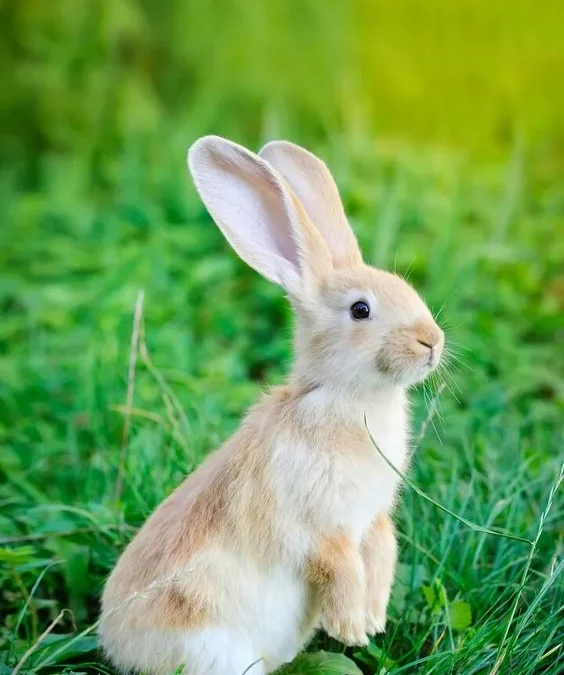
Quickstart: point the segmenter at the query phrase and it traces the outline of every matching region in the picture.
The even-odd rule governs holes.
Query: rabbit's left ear
[[[333,268],[331,256],[322,236],[310,220],[304,207],[283,178],[262,158],[237,144],[217,136],[206,136],[197,140],[188,151],[188,165],[198,192],[215,222],[233,248],[244,261],[266,278],[281,285],[295,299],[304,299],[311,294],[315,294]]]
[[[272,141],[262,148],[258,154],[271,164],[284,178],[303,205],[310,219],[319,231],[328,247],[335,267],[354,267],[362,264],[362,256],[355,236],[347,220],[336,184],[326,164],[312,153],[297,145],[286,141]]]

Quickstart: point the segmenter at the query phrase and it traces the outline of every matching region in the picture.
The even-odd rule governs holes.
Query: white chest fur
[[[406,464],[408,435],[406,396],[402,389],[372,398],[363,404],[325,400],[322,393],[314,392],[303,402],[305,419],[310,414],[315,431],[309,439],[295,438],[280,438],[272,456],[280,508],[297,523],[293,531],[298,539],[312,526],[316,531],[330,534],[340,530],[346,531],[359,541],[375,517],[391,508],[398,486],[398,477],[382,458],[370,440],[370,434],[380,449],[393,464],[401,469]],[[320,415],[325,418],[323,423],[319,423]]]
[[[362,536],[376,515],[391,509],[398,488],[399,478],[382,457],[375,446],[386,456],[393,465],[400,469],[405,467],[407,456],[408,431],[407,426],[407,412],[404,397],[396,401],[376,401],[366,412],[367,452],[352,453],[344,456],[338,464],[342,477],[341,502],[345,507],[345,522],[358,538]]]

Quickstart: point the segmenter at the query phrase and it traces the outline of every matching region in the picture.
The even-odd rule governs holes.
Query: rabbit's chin
[[[401,389],[406,390],[417,385],[426,379],[434,368],[429,365],[390,370],[383,372],[373,365],[369,365],[360,373],[356,373],[351,369],[347,375],[340,374],[329,378],[310,377],[301,379],[308,389],[326,389],[332,391],[337,395],[342,395],[346,398],[366,398],[370,399],[376,396],[389,396],[394,391]]]
[[[384,363],[380,360],[376,361],[376,369],[378,373],[378,382],[382,385],[393,385],[408,388],[424,381],[435,369],[439,361],[434,362],[426,361],[423,363]]]

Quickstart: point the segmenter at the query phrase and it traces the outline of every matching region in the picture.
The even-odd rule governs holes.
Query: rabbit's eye
[[[368,319],[370,315],[370,309],[367,303],[363,301],[357,301],[351,306],[350,310],[352,318],[356,320],[361,320]]]

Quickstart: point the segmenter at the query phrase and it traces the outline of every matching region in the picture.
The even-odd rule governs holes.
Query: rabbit
[[[397,468],[407,468],[409,433],[408,388],[428,376],[440,360],[445,338],[419,294],[399,276],[364,264],[356,238],[348,224],[335,182],[324,162],[303,148],[286,141],[271,141],[257,154],[219,136],[205,136],[189,148],[188,165],[198,192],[212,217],[236,253],[257,272],[284,289],[296,314],[295,359],[286,384],[267,392],[247,414],[238,430],[156,509],[122,554],[104,588],[99,633],[104,652],[119,669],[159,674],[181,669],[187,675],[263,675],[294,659],[320,627],[346,645],[368,645],[368,636],[383,631],[398,552],[391,514],[400,480],[375,449],[372,439]]]

